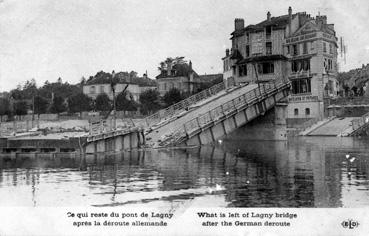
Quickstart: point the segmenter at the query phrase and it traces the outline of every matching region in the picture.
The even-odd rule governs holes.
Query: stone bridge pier
[[[119,152],[125,150],[129,150],[141,147],[145,141],[144,133],[142,129],[132,128],[128,130],[123,130],[113,131],[88,137],[87,141],[84,147],[84,152],[87,154],[97,153],[112,152]]]

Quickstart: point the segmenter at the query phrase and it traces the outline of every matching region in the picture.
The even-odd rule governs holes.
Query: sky
[[[369,12],[369,1],[363,0],[348,1],[338,0],[315,0],[309,1],[277,0],[185,0],[26,0],[0,0],[0,91],[8,91],[34,77],[39,87],[47,80],[54,83],[59,77],[70,83],[78,83],[82,78],[94,75],[99,71],[136,71],[141,75],[147,71],[150,78],[157,76],[159,63],[169,57],[183,56],[192,62],[194,70],[199,74],[222,73],[222,58],[225,54],[225,49],[231,47],[230,34],[234,28],[234,18],[245,18],[245,25],[257,23],[266,19],[266,14],[270,10],[272,17],[287,14],[288,6],[292,7],[293,13],[305,11],[313,16],[320,14],[327,15],[328,23],[333,23],[338,37],[343,37],[347,46],[346,64],[339,58],[341,72],[369,63],[369,31],[366,23]]]

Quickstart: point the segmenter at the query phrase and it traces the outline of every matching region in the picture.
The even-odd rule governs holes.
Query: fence
[[[369,123],[369,112],[365,114],[361,117],[357,119],[355,119],[351,121],[352,125],[353,132],[354,131],[358,129],[368,123]]]
[[[216,94],[225,89],[225,86],[223,82],[220,83],[215,85],[198,93],[191,96],[177,103],[159,111],[145,118],[139,125],[142,126],[147,126],[149,127],[160,122],[161,121],[173,116],[176,112],[182,111],[194,104],[195,104],[200,101],[204,100]]]
[[[281,88],[290,82],[283,80],[279,81],[275,81],[272,83],[264,83],[252,90],[213,109],[187,122],[176,130],[173,133],[168,139],[164,141],[166,143],[171,142],[176,143],[182,138],[208,125],[213,122],[218,120],[231,113],[236,112],[238,108],[245,106],[254,101],[263,95],[276,89]]]

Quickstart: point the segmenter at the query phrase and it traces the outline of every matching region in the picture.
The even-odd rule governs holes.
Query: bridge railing
[[[233,112],[237,111],[237,109],[241,107],[249,104],[272,91],[283,87],[290,82],[286,80],[278,80],[271,83],[262,83],[256,88],[231,100],[226,102],[207,112],[198,116],[198,117],[184,123],[184,125],[175,130],[165,143],[171,142],[172,143],[177,143],[181,139],[187,135],[192,133],[202,128],[211,123],[216,121]]]
[[[206,99],[216,94],[225,89],[225,86],[223,82],[220,83],[215,85],[211,87],[193,95],[179,102],[159,111],[149,116],[144,119],[144,122],[141,122],[140,126],[145,126],[149,127],[154,125],[160,122],[161,121],[171,117],[176,113],[184,110],[190,106],[197,103],[198,102]]]
[[[369,123],[369,112],[365,114],[361,117],[357,119],[355,119],[351,121],[352,125],[353,132],[354,131],[358,129],[368,123]]]

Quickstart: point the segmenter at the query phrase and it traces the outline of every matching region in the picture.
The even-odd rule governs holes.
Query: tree
[[[111,110],[112,106],[112,102],[111,101],[107,95],[108,94],[102,93],[104,94],[100,94],[96,97],[95,104],[95,109],[98,111],[107,111]]]
[[[66,107],[64,103],[64,98],[62,97],[61,97],[58,96],[54,97],[50,110],[51,113],[60,113],[66,111]]]
[[[181,57],[177,57],[173,58],[170,57],[166,59],[166,60],[159,63],[160,64],[159,71],[164,72],[162,71],[166,71],[170,68],[177,64],[183,64],[187,63],[187,62],[182,55]]]
[[[63,97],[70,97],[77,94],[81,93],[82,91],[81,87],[78,85],[71,85],[67,83],[63,83],[57,82],[49,83],[45,83],[42,88],[39,89],[39,94],[44,97],[47,98],[52,98],[52,94],[54,94],[54,96]]]
[[[33,79],[31,80],[27,80],[23,86],[23,87],[20,85],[18,85],[16,89],[13,89],[10,93],[12,98],[16,99],[14,100],[32,99],[37,93],[36,81]]]
[[[34,114],[39,114],[46,113],[48,106],[48,100],[47,100],[44,98],[40,96],[36,96],[35,95],[33,103],[34,105],[33,111],[34,109]]]
[[[183,97],[180,91],[176,88],[172,88],[166,93],[164,95],[163,99],[167,107],[168,106],[172,105],[182,100],[183,98]]]
[[[3,115],[10,115],[10,105],[9,100],[4,98],[0,98],[0,113],[1,117]]]
[[[90,98],[86,95],[82,93],[79,93],[68,98],[68,109],[70,113],[80,112],[80,113],[84,111],[90,111],[92,108],[92,104],[93,102],[91,98]]]
[[[86,84],[86,78],[82,76],[81,80],[80,81],[80,85],[82,86]]]
[[[139,100],[141,104],[141,112],[144,114],[148,114],[158,110],[161,108],[160,101],[159,92],[156,90],[147,90],[141,94],[139,98]]]
[[[129,98],[131,99],[126,98],[129,97],[127,91],[125,91],[121,93],[116,97],[116,106],[117,110],[122,111],[136,111],[137,109],[138,105],[133,99]]]
[[[27,113],[27,107],[28,109],[27,102],[25,101],[19,101],[14,103],[14,109],[15,115],[26,115]]]

